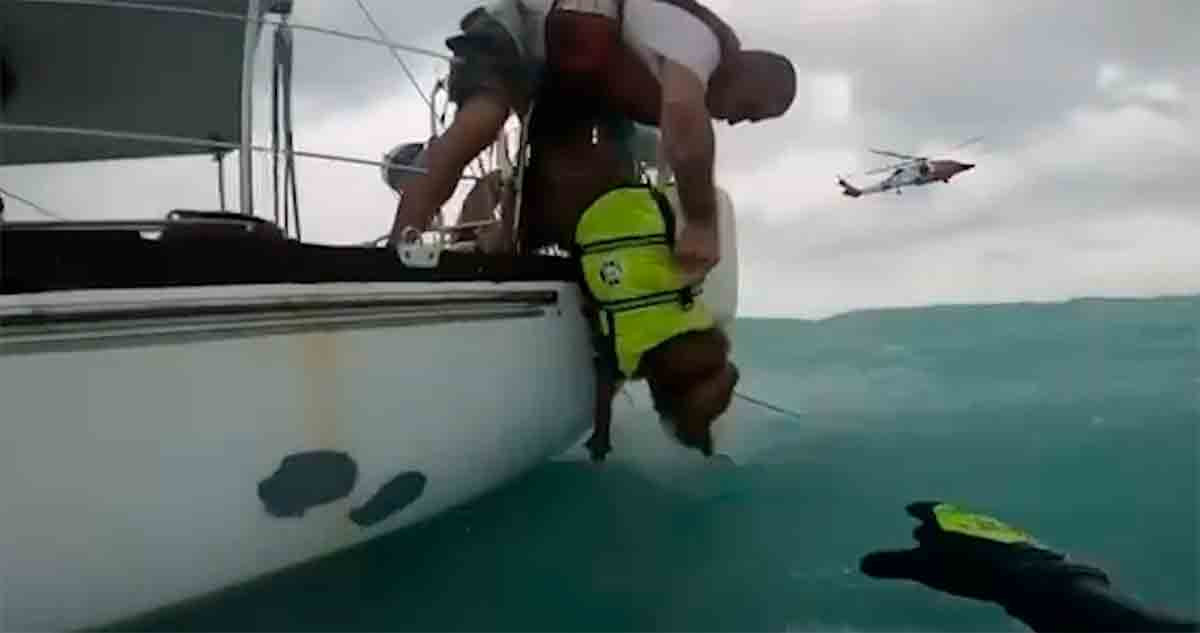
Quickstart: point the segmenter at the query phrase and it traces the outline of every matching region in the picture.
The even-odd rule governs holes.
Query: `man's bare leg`
[[[625,160],[620,146],[611,133],[603,129],[596,132],[594,120],[582,118],[575,120],[568,116],[553,122],[553,129],[534,130],[536,134],[532,138],[532,159],[526,174],[521,221],[522,242],[533,248],[553,244],[569,250],[573,245],[576,225],[582,212],[601,195],[618,186],[636,183],[636,173],[632,164]],[[551,102],[545,98],[539,107],[545,109]],[[570,112],[569,103],[555,107],[565,107]]]
[[[459,217],[459,223],[486,222],[494,219],[494,210],[501,200],[503,180],[502,174],[498,169],[489,173],[483,178],[478,180],[462,204],[461,211]]]

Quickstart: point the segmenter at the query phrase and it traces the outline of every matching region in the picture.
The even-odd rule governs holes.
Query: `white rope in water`
[[[407,64],[400,56],[395,48],[388,47],[389,51],[401,67],[412,85],[427,106],[432,108],[432,103],[430,99],[421,88],[420,84]],[[371,13],[362,0],[355,0],[360,9],[379,37],[385,41],[388,39],[386,33],[373,17]]]
[[[735,391],[734,393],[735,397],[760,407],[780,414],[800,420],[807,420],[807,418],[801,413],[755,398],[746,395]]]
[[[68,218],[52,212],[37,204],[0,186],[0,195],[7,197],[22,203],[37,212],[47,217],[65,221]]]
[[[14,0],[21,3],[34,4],[80,6],[132,9],[166,13],[191,15],[262,24],[279,25],[280,21],[276,19],[256,18],[240,14],[186,7],[167,6],[141,2],[133,2],[126,0]],[[337,30],[309,25],[290,23],[293,29],[319,33],[349,40],[375,44],[392,49],[405,51],[447,61],[453,61],[454,57],[437,51],[390,41],[380,38],[358,35]]]
[[[25,132],[53,134],[69,134],[139,141],[213,149],[220,148],[235,150],[241,149],[241,144],[215,140],[130,132],[70,127],[0,123],[0,131]],[[396,163],[392,163],[305,151],[294,151],[295,156],[378,167],[387,167],[418,174],[427,174],[427,169]],[[252,151],[271,154],[272,148],[260,146],[251,146]],[[462,180],[479,180],[475,176],[464,174]]]

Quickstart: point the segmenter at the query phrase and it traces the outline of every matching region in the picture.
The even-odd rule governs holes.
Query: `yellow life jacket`
[[[601,196],[583,213],[576,227],[576,253],[579,258],[585,289],[597,308],[598,352],[628,380],[640,377],[639,368],[643,354],[671,338],[687,332],[711,329],[717,325],[708,308],[697,298],[700,287],[685,285],[674,254],[675,219],[665,195],[652,187],[641,185],[616,188]]]

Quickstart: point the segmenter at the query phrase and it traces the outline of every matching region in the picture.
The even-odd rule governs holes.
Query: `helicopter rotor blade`
[[[979,142],[985,137],[981,136],[977,136],[969,139],[957,145],[949,150],[947,151],[955,151],[961,149]]]
[[[942,156],[954,152],[979,142],[985,137],[982,136],[976,136],[954,146],[944,151],[936,153]]]
[[[915,161],[924,160],[923,157],[914,156],[891,151],[869,148],[869,151],[877,154],[891,157],[907,161]]]

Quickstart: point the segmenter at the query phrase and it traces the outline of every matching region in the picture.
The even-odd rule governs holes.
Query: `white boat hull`
[[[590,349],[577,288],[567,282],[350,284],[67,292],[0,297],[0,310],[19,317],[0,336],[0,629],[55,630],[99,626],[208,593],[348,547],[434,515],[497,486],[578,441],[590,424],[592,393]],[[276,311],[260,318],[218,314],[220,305],[289,302],[298,308],[331,301],[341,306],[310,312]],[[473,293],[489,299],[448,305],[436,298]],[[390,296],[392,303],[356,308],[353,301]],[[505,295],[548,294],[552,300],[505,299]],[[140,320],[129,310],[153,303],[155,310]],[[127,318],[103,321],[105,305]],[[186,306],[170,317],[157,308]],[[89,314],[73,324],[67,314]]]

